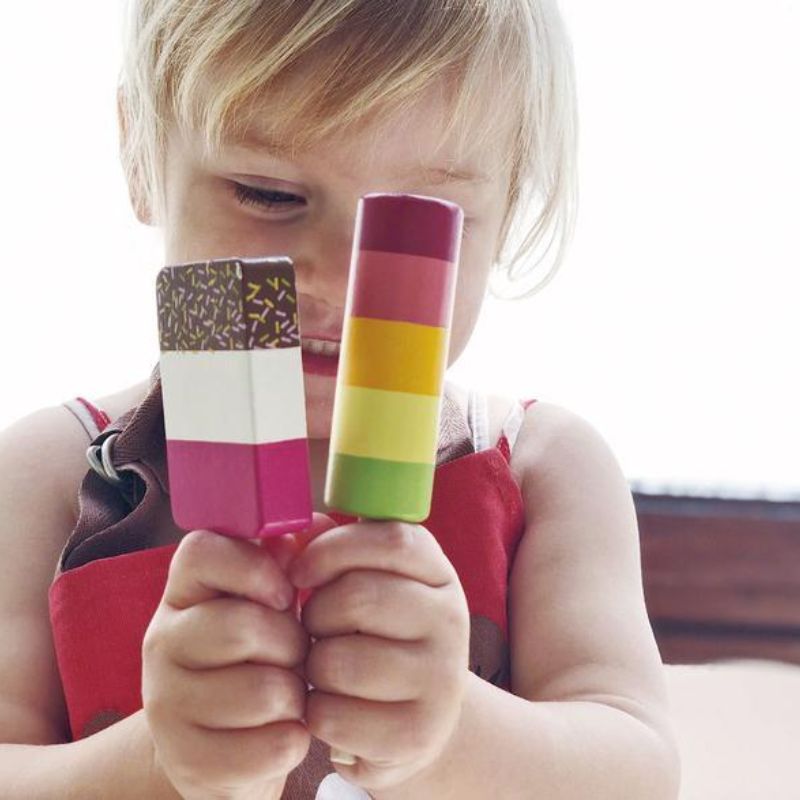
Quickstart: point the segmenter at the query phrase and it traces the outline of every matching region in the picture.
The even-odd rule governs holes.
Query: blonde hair
[[[325,79],[307,83],[300,92],[282,94],[280,103],[271,103],[267,122],[275,133],[300,148],[366,120],[374,111],[403,110],[439,75],[450,78],[452,111],[446,136],[455,133],[463,143],[497,136],[500,125],[511,131],[509,195],[491,287],[495,295],[520,298],[542,289],[558,270],[573,229],[577,200],[575,169],[577,130],[572,52],[555,0],[180,0],[129,0],[120,88],[122,122],[127,132],[122,157],[129,183],[158,221],[163,213],[165,150],[169,126],[201,131],[210,150],[243,135],[260,107],[303,67],[312,64]],[[530,276],[548,262],[552,268],[531,288]],[[487,91],[495,114],[486,107]]]

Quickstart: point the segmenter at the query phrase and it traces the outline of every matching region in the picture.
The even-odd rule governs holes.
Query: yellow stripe
[[[426,464],[435,464],[439,415],[439,398],[428,395],[393,392],[342,385],[336,401],[335,417],[332,428],[331,452],[369,458]]]
[[[448,332],[446,328],[403,322],[354,317],[348,319],[348,343],[340,368],[343,384],[383,390],[440,396],[446,365]]]

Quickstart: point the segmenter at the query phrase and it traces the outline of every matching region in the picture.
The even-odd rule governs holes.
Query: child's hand
[[[288,569],[290,578],[297,588],[317,587],[303,609],[302,623],[314,639],[306,661],[306,677],[315,689],[308,695],[306,717],[310,732],[335,748],[358,757],[355,766],[337,767],[344,777],[368,789],[383,789],[404,783],[441,755],[458,722],[468,671],[469,611],[457,573],[430,532],[421,526],[395,522],[363,522],[336,528],[314,539]]]
[[[142,685],[144,708],[162,769],[183,798],[222,798],[234,800],[280,798],[287,774],[306,756],[311,737],[302,721],[307,687],[299,669],[308,650],[308,637],[294,613],[294,591],[278,562],[278,548],[232,539],[207,531],[194,531],[183,538],[171,562],[165,593],[144,637]]]

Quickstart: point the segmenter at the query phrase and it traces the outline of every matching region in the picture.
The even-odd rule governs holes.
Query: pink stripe
[[[358,256],[353,281],[352,316],[408,322],[440,327],[448,327],[451,320],[453,295],[455,291],[457,268],[453,263],[423,256],[386,252],[362,251]]]
[[[175,523],[187,530],[202,528],[233,536],[248,538],[300,531],[311,525],[312,513],[307,439],[299,439],[275,443],[257,445],[168,440],[167,447],[171,504]]]

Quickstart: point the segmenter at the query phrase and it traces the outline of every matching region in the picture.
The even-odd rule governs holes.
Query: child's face
[[[463,206],[467,228],[463,241],[449,356],[450,364],[461,354],[475,325],[496,251],[507,202],[509,173],[500,163],[506,149],[496,141],[456,160],[455,141],[434,152],[445,124],[446,105],[439,85],[422,94],[413,112],[380,119],[355,135],[347,134],[293,156],[246,144],[227,145],[213,160],[202,155],[201,140],[172,133],[167,150],[165,236],[167,264],[234,256],[289,255],[295,262],[302,336],[340,340],[341,336],[357,203],[360,196],[372,192],[403,192],[440,197]],[[336,377],[314,373],[304,364],[309,437],[328,438]],[[236,194],[237,184],[262,190],[273,207],[243,202]],[[442,182],[442,174],[422,169],[473,173],[479,179]]]

